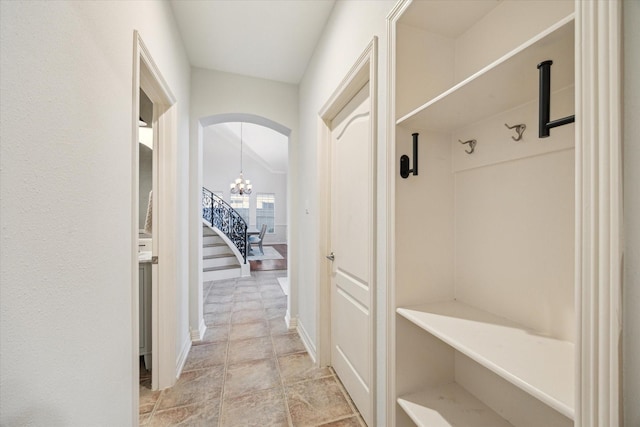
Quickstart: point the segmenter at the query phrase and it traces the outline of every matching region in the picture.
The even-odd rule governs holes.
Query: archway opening
[[[197,152],[197,160],[192,156],[191,165],[197,165],[197,173],[193,174],[192,201],[194,207],[190,232],[192,239],[190,246],[190,272],[195,280],[191,280],[190,305],[191,314],[190,319],[193,341],[201,339],[206,329],[203,313],[203,260],[202,213],[202,188],[207,187],[210,191],[220,194],[227,203],[231,202],[230,183],[238,177],[240,170],[240,122],[243,127],[243,166],[245,178],[252,180],[253,192],[248,199],[247,214],[247,223],[256,230],[271,213],[269,208],[274,205],[272,231],[265,236],[265,246],[276,246],[271,253],[280,253],[282,260],[259,260],[262,267],[268,269],[281,268],[287,275],[277,280],[287,295],[287,312],[285,317],[289,327],[293,327],[292,303],[295,299],[296,288],[290,281],[288,276],[292,262],[292,179],[288,160],[292,158],[291,129],[268,118],[252,114],[230,113],[203,117],[197,120]],[[282,154],[276,155],[261,143],[267,135],[282,144],[286,158],[283,165]]]

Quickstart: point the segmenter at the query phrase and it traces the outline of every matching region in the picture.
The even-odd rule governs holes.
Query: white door
[[[374,216],[373,175],[374,150],[372,141],[369,84],[366,84],[332,121],[331,132],[331,216],[330,247],[334,255],[331,279],[331,358],[332,365],[368,425],[372,426],[372,384],[374,363],[372,301]]]

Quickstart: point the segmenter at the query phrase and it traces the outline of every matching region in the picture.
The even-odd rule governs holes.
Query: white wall
[[[35,2],[1,1],[0,6],[1,91],[0,204],[1,249],[0,346],[0,425],[83,426],[87,425],[126,426],[137,420],[137,408],[132,407],[138,392],[132,359],[133,350],[132,319],[132,122],[134,29],[138,30],[177,100],[179,146],[175,166],[178,171],[187,171],[188,116],[190,68],[168,3],[139,1]],[[178,181],[176,234],[178,238],[177,256],[178,348],[185,341],[187,329],[186,173],[179,173]]]
[[[296,85],[200,68],[192,68],[191,83],[191,117],[192,125],[201,118],[219,114],[239,113],[244,114],[252,114],[267,118],[291,129],[296,134],[298,117],[297,106],[298,89]],[[196,136],[192,132],[191,137],[193,142]]]
[[[624,307],[623,363],[624,413],[625,426],[632,427],[640,426],[640,343],[640,334],[637,327],[640,323],[640,121],[640,79],[640,29],[637,24],[640,20],[640,2],[633,0],[625,0],[623,7],[624,25],[624,46],[625,64],[624,75],[624,187],[625,249],[624,260],[625,265],[623,297]]]
[[[204,129],[203,136],[203,185],[211,191],[222,191],[224,200],[230,204],[230,195],[229,184],[238,177],[240,164],[239,156],[240,150],[240,144],[235,134],[229,132],[224,125],[213,125]],[[245,143],[243,159],[244,178],[250,180],[253,186],[252,194],[248,196],[250,200],[250,225],[259,229],[261,225],[256,223],[256,198],[259,193],[270,193],[275,195],[275,232],[265,234],[264,240],[265,244],[287,243],[287,174],[270,171],[263,162],[258,161],[255,156],[249,153]]]
[[[337,2],[300,85],[300,145],[297,157],[298,171],[297,177],[298,185],[296,190],[299,203],[295,209],[299,238],[298,256],[299,273],[297,279],[299,286],[299,323],[313,342],[317,345],[317,292],[320,285],[318,260],[326,254],[319,253],[319,237],[318,233],[319,209],[317,151],[318,113],[375,35],[378,39],[378,144],[377,151],[378,161],[377,228],[378,250],[377,290],[376,294],[378,311],[376,340],[378,361],[377,374],[378,423],[383,426],[385,405],[385,366],[386,342],[385,338],[386,276],[386,160],[387,52],[386,17],[394,5],[395,1],[345,1]]]

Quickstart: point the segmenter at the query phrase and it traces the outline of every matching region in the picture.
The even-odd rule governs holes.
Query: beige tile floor
[[[284,319],[287,301],[277,281],[277,277],[286,275],[286,271],[252,271],[252,277],[204,283],[204,314],[207,330],[203,341],[192,347],[181,376],[175,386],[169,389],[155,392],[150,390],[150,380],[146,372],[141,376],[140,395],[140,424],[146,426],[260,426],[301,426],[366,427],[345,390],[331,368],[315,368],[296,332],[287,330]]]

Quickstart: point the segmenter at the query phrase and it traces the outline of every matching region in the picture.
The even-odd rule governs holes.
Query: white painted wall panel
[[[515,48],[534,36],[573,12],[574,8],[574,0],[558,0],[551,2],[544,0],[535,0],[519,1],[508,0],[502,2],[457,39],[455,45],[455,81],[460,82]]]
[[[458,173],[456,177],[456,297],[466,303],[503,316],[536,330],[569,340],[575,338],[573,257],[574,220],[573,173],[574,149]]]
[[[451,143],[447,135],[431,132],[419,132],[419,172],[418,176],[410,175],[407,179],[397,178],[396,183],[396,232],[398,237],[396,251],[396,302],[398,306],[405,306],[452,299],[454,295],[454,177],[451,172],[452,152]],[[412,157],[412,138],[408,131],[399,128],[396,141],[398,159],[403,153]]]
[[[553,128],[550,138],[539,139],[537,133],[537,101],[503,113],[491,119],[454,132],[450,142],[453,153],[455,178],[455,296],[462,301],[514,320],[533,329],[570,341],[575,340],[574,279],[574,169],[574,124]],[[553,94],[554,118],[564,117],[574,113],[573,87]],[[504,127],[505,122],[511,124],[524,123],[528,126],[521,141],[513,141],[514,132]],[[457,141],[476,138],[478,142],[473,154],[469,155]]]
[[[453,75],[455,55],[455,39],[428,32],[411,26],[397,24],[397,37],[404,42],[397,45],[396,60],[396,94],[396,118],[402,117],[422,105],[427,100],[433,98],[454,85]],[[411,82],[420,81],[420,77],[429,74],[429,78],[420,85],[415,85]]]
[[[133,35],[137,28],[178,102],[178,140],[188,140],[189,67],[168,2],[5,2],[0,3],[1,92],[0,203],[1,244],[0,425],[78,426],[83,425],[130,426],[137,417],[132,403],[134,399],[133,332],[131,278],[132,147],[131,134]],[[177,348],[188,338],[186,296],[186,174],[178,174],[176,208],[177,320]],[[187,145],[178,146],[173,161],[177,170],[186,170]]]

